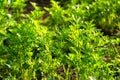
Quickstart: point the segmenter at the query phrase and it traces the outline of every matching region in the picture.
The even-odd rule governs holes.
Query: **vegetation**
[[[120,78],[120,37],[119,33],[120,29],[120,13],[119,9],[120,1],[118,0],[113,0],[105,1],[99,0],[95,1],[91,0],[73,0],[69,1],[65,0],[65,2],[62,0],[51,0],[51,7],[46,7],[42,8],[36,5],[38,4],[31,1],[31,4],[34,8],[34,10],[27,14],[25,14],[25,9],[27,0],[0,0],[0,6],[1,4],[0,11],[0,79],[3,80],[61,80],[119,80]],[[48,14],[47,17],[44,18],[45,14]]]

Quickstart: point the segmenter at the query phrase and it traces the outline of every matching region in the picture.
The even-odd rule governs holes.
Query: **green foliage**
[[[106,31],[111,32],[111,34],[113,34],[119,31],[120,30],[119,26],[120,28],[119,24],[119,20],[120,22],[118,11],[119,11],[118,7],[119,3],[119,1],[109,0],[111,1],[99,1],[93,4],[94,5],[87,6],[91,9],[89,9],[89,13],[90,15],[88,19],[91,17],[91,18],[95,20],[96,27],[97,26],[100,28],[104,29]],[[96,14],[98,15],[95,15]]]
[[[45,19],[45,25],[40,24],[42,23],[41,17],[44,15],[45,11],[44,11],[34,3],[30,3],[36,8],[28,14],[23,14],[26,0],[6,0],[4,1],[0,1],[1,6],[0,11],[0,78],[4,79],[13,80],[40,80],[44,79],[51,80],[97,80],[119,80],[120,76],[120,64],[119,60],[120,56],[119,52],[120,46],[119,48],[120,39],[116,37],[103,36],[101,29],[103,29],[110,31],[112,35],[114,30],[119,31],[119,8],[118,4],[120,4],[119,0],[113,1],[114,0],[107,1],[103,1],[97,0],[99,1],[81,0],[82,1],[76,0],[71,0],[66,3],[70,3],[62,8],[58,3],[53,0],[51,0],[52,8],[44,8],[49,12],[50,16]],[[9,13],[9,8],[12,8],[13,12]],[[100,30],[97,25],[99,25]]]
[[[119,8],[120,2],[118,0],[114,1],[114,0],[105,1],[97,0],[98,1],[90,0],[71,0],[71,3],[68,4],[68,7],[66,3],[66,6],[64,6],[68,8],[64,8],[71,11],[66,12],[66,10],[65,11],[63,10],[59,12],[59,10],[58,12],[57,10],[61,9],[60,8],[56,10],[57,12],[60,14],[61,13],[66,15],[65,12],[68,13],[69,13],[68,15],[73,16],[71,15],[70,14],[71,14],[76,12],[75,16],[78,16],[76,15],[77,13],[79,17],[81,14],[82,18],[83,16],[85,21],[89,21],[94,20],[94,24],[95,24],[97,28],[99,28],[103,30],[105,34],[112,35],[117,34],[115,33],[119,32],[120,28],[120,24],[119,21],[120,23],[119,12]],[[64,7],[61,7],[62,10]],[[63,17],[63,15],[60,16]],[[77,17],[76,17],[77,19],[79,18]],[[53,4],[53,6],[52,9],[54,6]],[[68,2],[67,0],[66,2]],[[53,10],[55,10],[54,8]],[[76,10],[77,8],[77,12]],[[69,16],[65,16],[67,17]]]

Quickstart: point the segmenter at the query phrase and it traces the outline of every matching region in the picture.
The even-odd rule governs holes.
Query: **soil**
[[[30,11],[34,10],[34,8],[31,4],[31,2],[33,2],[37,4],[37,6],[40,6],[43,10],[45,6],[46,7],[51,7],[50,2],[50,0],[29,0],[26,2],[27,6],[25,8],[25,13],[30,13]]]

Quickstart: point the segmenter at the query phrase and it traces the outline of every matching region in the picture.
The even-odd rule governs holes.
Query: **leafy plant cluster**
[[[117,31],[118,33],[120,29],[120,25],[119,21],[120,21],[119,15],[120,17],[119,13],[120,13],[119,11],[120,7],[119,9],[120,2],[118,1],[111,0],[107,1],[95,0],[97,1],[91,0],[71,0],[71,3],[70,1],[66,1],[67,3],[69,2],[68,6],[66,3],[64,7],[62,7],[65,11],[66,13],[62,12],[61,11],[57,13],[61,14],[59,13],[61,12],[62,14],[65,15],[63,14],[69,13],[68,15],[71,16],[74,12],[76,17],[76,18],[81,17],[82,17],[82,20],[87,21],[95,20],[93,21],[95,22],[93,22],[97,28],[103,29],[101,30],[103,31],[105,35],[113,35],[117,33]],[[66,10],[67,8],[68,12],[66,12]],[[62,0],[61,3],[63,3]],[[67,17],[69,16],[65,16]],[[76,15],[77,14],[79,15]]]
[[[82,1],[76,0],[66,1],[67,5],[62,6],[54,0],[51,0],[52,8],[43,8],[49,12],[49,16],[43,20],[40,18],[44,16],[45,12],[39,7],[34,3],[31,3],[35,9],[28,14],[24,14],[24,7],[26,6],[25,2],[28,0],[1,0],[0,3],[1,6],[0,11],[0,78],[10,80],[45,80],[43,79],[52,80],[120,80],[120,53],[119,49],[120,49],[119,45],[120,41],[119,37],[113,37],[113,38],[108,35],[105,36],[103,31],[110,32],[110,34],[114,34],[115,31],[119,32],[119,8],[120,0],[113,1],[115,0],[104,1],[80,0]]]

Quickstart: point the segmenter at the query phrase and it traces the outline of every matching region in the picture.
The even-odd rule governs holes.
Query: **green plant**
[[[31,3],[35,9],[28,14],[23,14],[25,3],[25,1],[20,1],[21,3],[17,0],[10,3],[9,2],[10,6],[4,7],[9,3],[6,1],[1,1],[0,16],[0,73],[0,78],[2,79],[19,80],[23,79],[24,80],[40,80],[44,79],[53,80],[90,80],[94,79],[97,80],[101,79],[106,80],[116,80],[120,78],[119,67],[119,56],[120,58],[119,52],[120,46],[119,48],[120,38],[114,37],[104,36],[101,30],[102,29],[106,29],[110,30],[118,29],[115,25],[119,25],[119,13],[118,9],[120,8],[116,5],[120,3],[118,0],[115,4],[113,0],[107,1],[99,1],[93,2],[89,0],[84,1],[84,0],[79,1],[77,0],[73,0],[66,6],[62,7],[57,3],[53,0],[51,0],[52,8],[44,8],[51,14],[45,20],[45,25],[40,24],[42,23],[41,17],[46,13],[39,7],[35,3]],[[12,13],[9,13],[8,7],[13,9]],[[103,10],[107,8],[111,10],[109,14],[106,13],[109,11]],[[107,25],[107,21],[110,22],[109,27],[104,27]],[[98,30],[97,25],[101,25],[101,29]],[[113,3],[113,7],[109,6]],[[103,11],[104,15],[101,17]],[[105,7],[104,9],[103,4]]]

